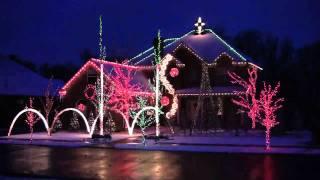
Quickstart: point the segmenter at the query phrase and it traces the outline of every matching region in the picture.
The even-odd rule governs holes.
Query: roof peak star
[[[198,17],[198,19],[196,23],[194,25],[197,29],[196,30],[197,34],[201,34],[203,31],[203,27],[205,24],[206,23],[202,22],[202,18],[200,17]]]

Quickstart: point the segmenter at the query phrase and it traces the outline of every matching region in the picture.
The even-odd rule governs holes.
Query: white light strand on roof
[[[179,38],[172,38],[168,40],[172,40],[171,39],[174,41],[170,43],[163,47],[166,48],[170,46],[179,40],[185,37],[194,32],[194,30],[191,31],[185,34]],[[153,47],[152,47],[147,50],[141,53],[133,58],[130,59],[129,62],[132,60],[137,58],[140,57],[146,53],[146,51],[154,50],[153,49]],[[155,54],[153,53],[152,53],[147,56],[138,61],[139,62],[134,63],[135,65],[140,63],[144,61],[146,59],[152,56],[153,55]]]
[[[170,38],[168,39],[164,39],[164,41],[162,42],[174,41],[181,39],[179,38]]]
[[[146,53],[154,49],[154,47],[150,47],[150,48],[140,53],[134,57],[130,59],[129,59],[128,63],[129,62],[139,57],[140,57]]]
[[[215,36],[229,49],[233,52],[240,57],[241,60],[247,61],[246,58],[245,58],[233,48],[218,35],[211,29],[205,29],[202,31],[207,31],[211,33]],[[183,38],[195,32],[195,30],[193,30],[185,34],[179,38],[172,38],[164,40],[164,42],[171,41],[171,40],[174,41],[170,43],[167,45],[163,47],[166,48],[169,46],[170,46],[178,41]],[[139,57],[140,57],[146,53],[154,49],[152,47],[134,57],[129,60],[130,61]],[[149,58],[155,54],[152,53],[147,56],[143,58],[134,64],[138,64]],[[186,46],[185,47],[190,50],[191,49],[192,54],[193,54],[203,61],[205,62],[203,58],[202,58],[198,55],[190,48]],[[248,62],[250,64],[256,67],[261,70],[263,70],[262,68],[250,62]],[[215,59],[215,60],[219,58],[219,56]],[[239,64],[243,64],[241,63],[236,63]],[[177,49],[176,47],[174,51]],[[180,43],[179,47],[181,45]],[[230,54],[229,57],[231,57]],[[232,58],[233,60],[235,59],[233,58]]]
[[[235,59],[227,53],[225,52],[223,52],[217,57],[212,61],[214,62],[210,64],[208,63],[202,58],[197,54],[196,54],[194,50],[186,45],[185,45],[181,43],[182,44],[178,44],[180,45],[176,47],[173,51],[174,52],[181,46],[185,47],[185,48],[200,60],[204,63],[209,64],[207,65],[212,66],[216,65],[216,64],[215,60],[216,61],[222,57],[223,55],[227,56],[233,61],[232,64],[242,65],[243,64],[249,64],[261,70],[263,70],[262,68],[252,63],[247,61],[241,62],[237,62],[236,59]]]
[[[212,33],[213,34],[225,45],[232,51],[238,55],[242,60],[247,61],[246,58],[245,58],[233,48],[219,36],[211,29],[204,29]]]
[[[185,47],[185,48],[200,60],[204,63],[206,63],[204,59],[202,58],[197,54],[196,54],[194,50],[186,45],[185,45],[181,43],[182,44],[178,44],[180,45],[176,47],[173,52],[174,52],[181,46]]]
[[[211,64],[209,64],[208,63],[209,67],[217,65],[217,62],[215,62],[223,56],[226,56],[232,60],[232,64],[235,65],[244,65],[249,64],[261,70],[263,70],[262,68],[252,63],[247,61],[237,62],[236,59],[235,59],[227,53],[225,52],[221,53],[218,57],[217,56]]]

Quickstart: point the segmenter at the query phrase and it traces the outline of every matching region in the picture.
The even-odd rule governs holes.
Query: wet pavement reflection
[[[239,179],[260,180],[293,179],[318,179],[320,173],[319,169],[320,157],[318,156],[286,155],[260,155],[238,154],[206,153],[174,152],[152,151],[135,151],[100,148],[73,148],[51,147],[19,145],[0,145],[0,174],[3,176],[26,176],[63,178],[88,179],[200,179]]]

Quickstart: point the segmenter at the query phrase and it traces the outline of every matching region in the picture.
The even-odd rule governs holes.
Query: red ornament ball
[[[178,68],[171,68],[170,71],[171,72],[169,72],[171,77],[175,77],[179,75],[179,72]]]
[[[84,110],[85,112],[86,106],[84,104],[80,103],[77,108],[78,109],[83,112]]]
[[[167,96],[163,96],[160,101],[160,102],[162,106],[166,106],[169,105],[170,101],[168,97]]]

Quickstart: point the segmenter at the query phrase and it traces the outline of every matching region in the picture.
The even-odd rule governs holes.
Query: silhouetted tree
[[[234,41],[234,46],[238,49],[244,54],[248,56],[254,60],[255,62],[263,60],[262,59],[264,47],[263,37],[261,32],[254,30],[246,30],[248,31],[243,31],[238,33],[234,38],[233,43]]]
[[[53,65],[51,66],[47,64],[42,64],[44,65],[41,65],[39,70],[42,75],[48,78],[53,77],[56,79],[60,79],[64,81],[68,81],[76,72],[76,71],[80,68],[72,64],[67,64],[61,65],[63,64]]]
[[[303,112],[303,116],[305,121],[312,131],[314,136],[313,136],[316,143],[320,143],[320,122],[318,118],[318,112],[320,112],[320,99],[319,97],[320,87],[317,82],[319,82],[320,70],[319,66],[320,64],[319,60],[320,54],[320,41],[319,41],[312,44],[299,49],[298,48],[297,55],[297,59],[296,74],[298,82],[297,95],[296,97],[298,101],[297,105],[299,110]]]

